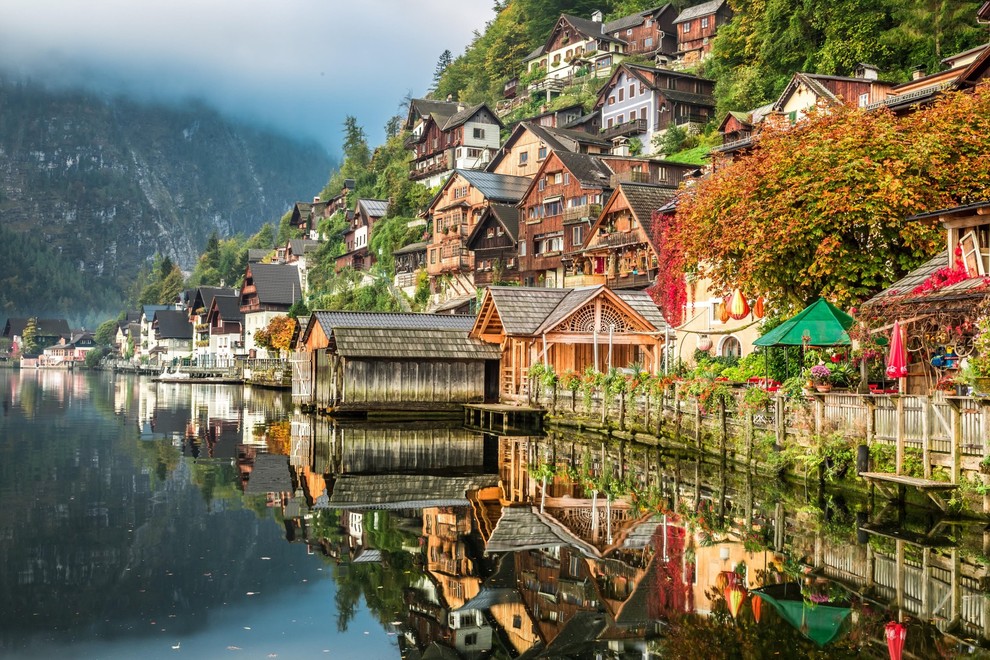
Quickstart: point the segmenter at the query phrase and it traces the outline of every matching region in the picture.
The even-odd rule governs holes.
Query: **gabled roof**
[[[576,146],[587,145],[597,146],[603,148],[609,148],[612,146],[610,141],[583,130],[565,128],[543,127],[539,127],[546,136],[558,143],[566,147],[568,151],[576,151],[566,142],[574,142]]]
[[[155,312],[154,319],[156,330],[156,337],[162,339],[192,339],[193,335],[193,327],[187,315],[184,311],[168,309]]]
[[[457,112],[458,103],[450,101],[440,101],[429,99],[411,99],[409,106],[409,111],[407,116],[406,129],[412,129],[417,119],[433,116],[440,116],[445,119]]]
[[[251,263],[259,262],[269,255],[273,251],[270,249],[248,249],[248,262]]]
[[[629,77],[637,79],[648,88],[674,101],[686,102],[713,107],[715,104],[712,96],[685,92],[670,89],[658,82],[660,78],[666,79],[671,77],[713,83],[712,80],[695,75],[663,68],[650,67],[623,61],[619,64],[606,81],[597,91],[596,108],[604,104],[608,91],[615,87],[619,77],[623,72]]]
[[[357,202],[357,208],[363,212],[367,217],[374,218],[381,218],[388,214],[389,203],[387,200],[373,199],[359,199]]]
[[[603,27],[603,23],[567,14],[562,14],[558,20],[557,26],[559,26],[561,20],[565,20],[574,28],[581,33],[591,38],[602,39],[610,42],[624,44],[624,41],[604,32]],[[556,26],[548,38],[547,45],[552,40],[554,32],[556,32]]]
[[[192,310],[202,307],[204,311],[208,311],[214,298],[218,296],[238,296],[238,291],[232,288],[224,287],[202,286],[197,289],[192,301],[193,305]]]
[[[697,18],[713,14],[716,12],[725,4],[726,0],[711,0],[686,9],[681,12],[674,21],[675,25],[681,23]]]
[[[454,180],[455,176],[459,175],[483,194],[485,198],[491,202],[517,203],[523,196],[529,186],[531,179],[528,177],[498,174],[479,170],[465,170],[457,169],[447,182]]]
[[[655,15],[672,6],[668,3],[659,6],[626,16],[618,18],[608,22],[605,22],[603,28],[604,32],[609,33],[627,29],[641,24],[648,16]]]
[[[603,189],[609,187],[610,178],[612,174],[605,161],[593,155],[567,152],[562,152],[555,154],[563,165],[581,184],[583,188],[599,188]]]
[[[524,63],[537,58],[545,53],[545,45],[540,45],[523,58]]]
[[[557,288],[511,287],[491,286],[486,291],[486,298],[492,301],[505,334],[533,336],[552,329],[573,313],[598,296],[618,298],[620,308],[625,304],[633,315],[637,315],[657,331],[664,331],[667,326],[658,308],[645,291],[615,291],[599,285],[569,289]],[[483,321],[480,313],[472,332],[480,332]]]
[[[289,248],[295,256],[300,256],[317,251],[321,247],[322,243],[319,241],[307,239],[290,239],[288,242]]]
[[[248,494],[265,494],[271,492],[283,493],[292,491],[292,482],[289,461],[289,457],[284,455],[264,453],[258,453],[254,459],[252,468],[244,491]]]
[[[502,514],[486,544],[485,552],[514,552],[532,549],[551,548],[562,546],[569,546],[587,557],[599,558],[601,554],[596,548],[583,540],[551,517],[540,513],[536,508],[528,506],[502,507]]]
[[[269,264],[258,263],[248,265],[261,304],[272,304],[290,306],[302,297],[297,266],[293,264]],[[244,295],[243,290],[241,296],[242,302]]]
[[[416,242],[394,250],[392,254],[395,255],[423,252],[427,249],[429,242],[422,241],[420,242]]]
[[[445,132],[457,127],[467,122],[471,119],[482,109],[486,109],[495,121],[494,123],[501,127],[504,126],[496,115],[485,103],[481,103],[458,110],[452,115],[442,124],[441,129]],[[440,122],[436,122],[440,125]]]
[[[348,311],[341,310],[313,311],[310,318],[316,321],[310,323],[302,338],[303,343],[307,340],[311,329],[318,323],[328,338],[337,327],[349,327],[399,329],[454,330],[469,331],[474,323],[474,317],[469,315],[434,314],[422,313]]]
[[[218,317],[225,322],[243,322],[244,316],[240,309],[240,302],[238,296],[218,296],[213,299],[212,307],[216,308]]]
[[[36,335],[41,336],[58,336],[67,338],[71,336],[71,330],[65,319],[36,319]],[[27,317],[21,318],[12,317],[7,320],[3,336],[8,337],[12,337],[15,335],[22,336],[24,328],[29,320]]]
[[[333,334],[335,352],[346,358],[416,359],[441,360],[498,360],[501,356],[501,347],[470,337],[465,329],[448,329],[394,328],[334,327]]]
[[[516,206],[501,204],[493,204],[486,208],[465,242],[468,249],[474,249],[473,246],[483,230],[487,217],[492,217],[505,231],[514,246],[517,242],[520,210]]]
[[[662,185],[621,182],[606,202],[599,217],[587,233],[585,248],[595,247],[595,240],[598,233],[596,229],[603,223],[606,215],[613,210],[613,206],[621,199],[625,199],[631,212],[638,222],[648,242],[655,252],[659,252],[658,247],[653,244],[652,227],[652,218],[653,212],[664,207],[675,199],[677,192],[676,188]]]
[[[467,492],[495,485],[498,479],[497,475],[478,475],[470,476],[403,474],[376,474],[362,475],[344,474],[337,477],[328,504],[334,508],[347,509],[412,509],[430,506],[469,506]],[[319,501],[314,508],[321,508]]]
[[[142,305],[142,318],[148,319],[149,321],[153,320],[154,316],[157,311],[174,309],[174,306],[170,305]]]

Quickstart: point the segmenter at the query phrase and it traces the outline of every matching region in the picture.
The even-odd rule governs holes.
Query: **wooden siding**
[[[687,53],[691,51],[701,51],[693,56],[686,56],[685,60],[692,60],[703,54],[709,53],[711,49],[711,41],[715,36],[719,26],[723,25],[731,19],[732,13],[727,4],[713,14],[702,17],[698,17],[686,22],[677,25],[678,50],[682,53]],[[703,18],[708,18],[706,27],[702,27]],[[685,25],[689,25],[688,31],[683,30]]]
[[[366,410],[382,409],[397,410],[460,410],[460,403],[484,402],[484,361],[421,361],[352,359],[340,362],[343,374],[343,395],[337,408],[341,410],[355,409]]]
[[[539,153],[540,147],[543,143],[539,136],[526,128],[518,137],[499,162],[493,171],[498,174],[522,176],[534,176],[539,169],[545,159],[539,159]],[[525,162],[519,162],[522,153],[526,153]]]

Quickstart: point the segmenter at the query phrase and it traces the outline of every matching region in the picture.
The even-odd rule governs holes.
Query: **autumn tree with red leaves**
[[[682,193],[674,220],[658,224],[663,244],[676,245],[681,268],[711,279],[716,287],[728,291],[738,286],[749,295],[764,294],[786,310],[800,309],[820,295],[848,307],[883,289],[944,247],[943,230],[935,221],[907,221],[908,216],[983,199],[990,182],[990,92],[985,84],[971,93],[948,93],[935,104],[902,118],[883,110],[868,112],[847,106],[814,113],[793,127],[767,123],[753,152],[730,163],[720,163],[713,174]]]
[[[281,315],[272,318],[266,327],[255,331],[254,337],[256,345],[265,349],[278,351],[279,355],[290,350],[297,331],[297,320],[288,316]]]

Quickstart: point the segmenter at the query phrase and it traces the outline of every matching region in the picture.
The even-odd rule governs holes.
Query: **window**
[[[549,202],[544,204],[545,216],[549,217],[551,216],[560,215],[562,212],[562,204],[560,200]]]
[[[722,357],[730,357],[737,358],[741,356],[741,345],[739,340],[735,337],[730,335],[724,339],[720,348],[719,352]]]
[[[512,624],[513,629],[520,629],[522,625],[522,619],[521,615],[513,615]]]
[[[487,239],[491,239],[495,237],[495,228],[493,227],[489,227],[486,232],[486,237]]]
[[[465,635],[465,641],[464,639],[465,646],[475,646],[478,641],[478,633],[472,633]]]
[[[563,184],[565,185],[569,185],[570,181],[568,172],[563,173]]]
[[[553,175],[554,177],[553,182],[556,186],[557,185],[561,184],[563,179],[562,174],[563,173],[558,172]]]
[[[548,153],[548,148],[545,146],[540,146],[538,153],[538,160],[542,161],[547,157]]]
[[[432,264],[436,264],[436,249],[431,249],[430,252],[430,263]]]
[[[653,38],[651,37],[646,37],[644,40],[644,47],[649,48],[653,46]]]
[[[527,252],[526,247],[526,240],[519,240],[518,252],[519,256],[526,256]]]
[[[647,111],[647,109],[648,108],[644,107],[640,109],[640,119],[644,121],[646,120],[647,116],[646,117]]]
[[[613,105],[615,102],[615,98],[614,96],[610,96],[608,99],[608,105]]]
[[[541,178],[538,183],[538,190],[540,191],[544,191],[546,186],[546,180],[545,178]]]
[[[609,117],[607,121],[607,127],[610,128],[613,126],[613,118]]]
[[[618,93],[618,101],[621,102],[624,100],[624,90],[623,88],[619,88]]]
[[[580,225],[572,226],[572,245],[576,247],[583,244],[584,231],[584,227]]]
[[[865,107],[869,104],[869,93],[859,94],[858,105],[861,109]]]
[[[633,31],[632,28],[627,28],[626,33],[627,36],[632,35]]]
[[[528,152],[522,151],[524,152],[520,152],[519,157],[519,165],[525,165],[528,161]]]
[[[478,148],[467,148],[467,156],[470,158],[478,158],[482,155],[482,150]]]
[[[651,27],[653,24],[653,19],[651,18],[647,18],[645,22],[645,27]]]
[[[476,139],[484,139],[485,135],[485,128],[473,128],[473,137]]]
[[[623,114],[619,114],[617,118],[617,124],[621,125],[624,121],[625,119],[625,115]]]
[[[707,17],[702,17],[701,20],[701,28],[704,29],[708,28],[709,24],[709,18]]]
[[[631,83],[628,88],[628,96],[631,100],[635,95],[635,86]]]

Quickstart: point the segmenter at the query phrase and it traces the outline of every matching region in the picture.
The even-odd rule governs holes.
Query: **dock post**
[[[931,460],[931,431],[930,431],[932,411],[931,396],[925,395],[920,398],[922,405],[922,445],[924,477],[930,480],[932,471]]]
[[[962,417],[961,402],[957,399],[950,399],[950,405],[951,475],[951,483],[956,484],[960,484],[961,468],[962,428]]]
[[[774,417],[776,441],[776,445],[783,445],[786,438],[786,407],[784,397],[778,392],[774,401],[775,413]]]
[[[905,420],[904,395],[896,394],[895,443],[895,474],[900,475],[903,473],[905,435]]]

